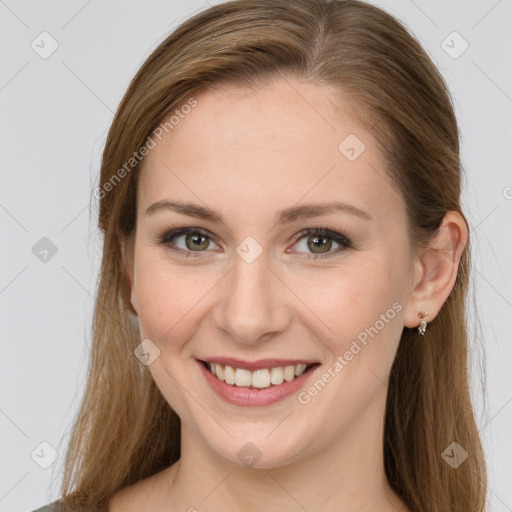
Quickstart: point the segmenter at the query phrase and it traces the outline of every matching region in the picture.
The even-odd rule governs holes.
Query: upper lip
[[[298,359],[283,359],[271,358],[261,359],[254,361],[246,361],[239,359],[227,357],[213,357],[209,358],[201,359],[202,361],[215,363],[223,365],[227,365],[236,368],[248,369],[252,371],[260,369],[277,367],[294,366],[299,364],[312,365],[317,363],[317,361]]]

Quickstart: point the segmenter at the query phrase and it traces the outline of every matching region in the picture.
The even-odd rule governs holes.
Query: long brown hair
[[[62,494],[67,504],[75,510],[105,510],[110,497],[121,489],[164,469],[180,458],[180,420],[161,395],[149,372],[133,354],[140,341],[139,331],[130,320],[129,291],[123,265],[122,242],[132,236],[136,220],[136,195],[139,164],[129,159],[145,145],[156,128],[193,94],[216,85],[254,86],[282,76],[328,86],[352,99],[353,113],[373,135],[389,167],[386,171],[407,204],[411,239],[416,244],[425,244],[439,227],[446,211],[461,212],[460,199],[462,170],[459,154],[459,133],[452,102],[444,80],[422,47],[401,23],[381,9],[357,0],[235,0],[206,9],[183,23],[149,56],[130,84],[113,120],[103,155],[99,188],[99,226],[104,236],[102,262],[93,322],[93,343],[85,392],[71,435],[64,468]],[[384,437],[385,470],[391,486],[413,512],[478,512],[486,509],[486,467],[469,391],[466,303],[470,265],[469,244],[462,255],[454,288],[437,317],[429,324],[428,337],[418,337],[412,329],[404,328],[389,380]],[[468,453],[468,459],[455,470],[443,459],[442,452],[455,441]]]

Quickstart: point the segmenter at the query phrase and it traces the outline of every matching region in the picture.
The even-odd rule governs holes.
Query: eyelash
[[[295,240],[294,245],[301,239],[308,235],[315,235],[329,238],[338,243],[341,247],[322,255],[317,255],[305,259],[316,260],[331,257],[344,249],[352,247],[352,243],[348,238],[341,234],[321,226],[313,228],[307,228],[294,235],[292,238]],[[180,228],[169,231],[165,231],[158,236],[158,244],[163,245],[173,252],[185,257],[199,257],[202,251],[186,251],[169,245],[173,237],[184,234],[197,234],[208,238],[217,243],[217,238],[207,231],[200,228]]]

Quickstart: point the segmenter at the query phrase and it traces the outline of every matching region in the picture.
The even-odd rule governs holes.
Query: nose
[[[276,275],[277,271],[270,267],[264,251],[255,261],[249,263],[237,254],[234,257],[234,265],[217,289],[218,298],[213,316],[215,326],[229,335],[236,342],[248,345],[256,344],[285,331],[290,322],[291,314],[289,306],[286,301],[289,294],[281,276]]]

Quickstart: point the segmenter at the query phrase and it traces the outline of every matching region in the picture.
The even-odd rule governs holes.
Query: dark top
[[[62,498],[61,498],[33,511],[34,512],[72,512],[74,511],[63,502]],[[89,511],[92,512],[98,512],[96,511]]]
[[[32,512],[67,512],[69,509],[63,504],[61,500],[57,500],[34,511]]]

